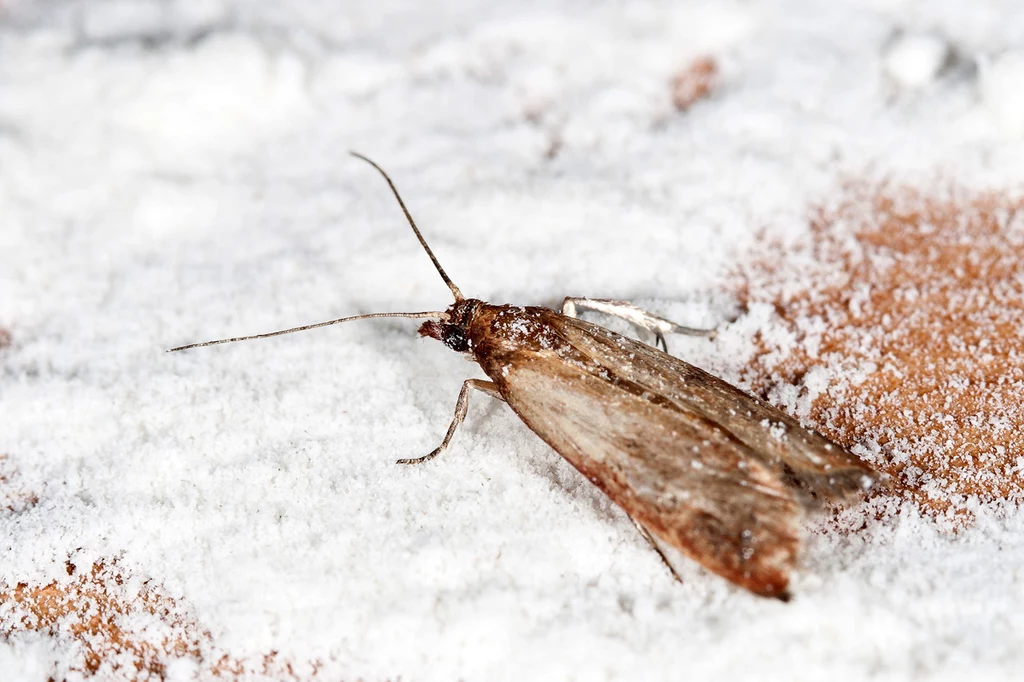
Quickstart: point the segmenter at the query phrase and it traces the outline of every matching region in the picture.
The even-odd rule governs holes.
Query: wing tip
[[[755,594],[760,597],[775,599],[783,603],[789,603],[792,598],[792,594],[788,588],[788,579],[786,585],[780,588],[776,586],[772,586],[766,589],[754,590],[750,590]]]
[[[787,483],[799,493],[804,507],[814,507],[823,502],[842,503],[883,493],[891,489],[892,483],[891,477],[887,473],[878,470],[865,461],[857,459],[855,463],[833,468],[824,472],[801,470],[794,467],[785,467],[782,474]]]
[[[786,604],[790,602],[792,598],[792,594],[789,590],[775,591],[756,591],[748,590],[755,596],[762,599],[767,599],[774,600],[781,603]]]
[[[775,568],[766,572],[742,575],[742,577],[722,574],[722,576],[759,597],[774,599],[787,604],[792,598],[792,594],[789,589],[789,570]]]

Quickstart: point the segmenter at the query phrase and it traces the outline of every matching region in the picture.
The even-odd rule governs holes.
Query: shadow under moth
[[[269,333],[185,345],[171,351],[285,334],[360,319],[394,317],[426,319],[418,331],[477,362],[490,380],[465,380],[457,400],[454,417],[439,447],[423,457],[399,460],[403,464],[423,463],[442,453],[465,417],[472,389],[506,402],[528,427],[620,506],[678,579],[664,548],[674,548],[713,572],[758,595],[788,600],[790,576],[797,563],[803,515],[823,502],[851,499],[879,483],[880,478],[868,465],[842,447],[805,428],[786,413],[708,373],[662,351],[577,317],[577,309],[589,309],[621,318],[653,333],[662,348],[667,333],[706,334],[710,331],[683,327],[624,302],[567,297],[559,313],[549,308],[496,305],[465,297],[445,272],[426,243],[389,176],[371,159],[352,153],[377,169],[388,183],[418,240],[456,299],[445,311],[357,315]]]

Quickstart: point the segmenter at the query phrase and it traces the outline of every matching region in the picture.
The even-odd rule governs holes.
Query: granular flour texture
[[[1019,341],[1024,333],[1024,215],[1020,197],[952,188],[937,192],[903,187],[857,187],[814,214],[807,238],[800,244],[767,243],[754,262],[741,269],[740,297],[744,305],[769,304],[775,309],[779,326],[765,330],[746,378],[755,389],[806,415],[828,437],[859,451],[892,476],[896,491],[937,513],[964,509],[968,501],[1018,500],[1024,478],[1024,363]]]

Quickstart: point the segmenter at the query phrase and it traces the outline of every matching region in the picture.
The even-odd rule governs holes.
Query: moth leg
[[[672,333],[700,336],[714,336],[716,330],[686,327],[646,311],[628,302],[605,299],[596,299],[576,297],[566,297],[562,303],[561,314],[574,318],[578,316],[577,309],[599,312],[622,319],[639,328],[652,332],[655,337],[656,345],[660,345],[667,353],[667,345],[665,341],[665,334]]]
[[[458,397],[455,409],[454,417],[440,445],[428,454],[422,457],[396,460],[398,464],[416,464],[429,461],[446,449],[459,425],[463,422],[467,412],[470,389],[480,390],[498,399],[503,399],[494,383],[486,380],[471,379],[464,382]]]
[[[676,580],[681,583],[683,582],[681,578],[664,553],[654,538],[646,528],[638,522],[630,517],[630,519],[640,533],[649,544],[652,549],[658,554],[662,562]]]

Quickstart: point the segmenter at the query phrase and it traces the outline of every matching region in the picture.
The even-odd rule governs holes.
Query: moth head
[[[471,351],[471,343],[469,335],[469,329],[477,309],[481,302],[475,299],[463,299],[451,305],[437,321],[430,320],[422,324],[419,329],[419,335],[440,340],[453,351],[465,353]]]

